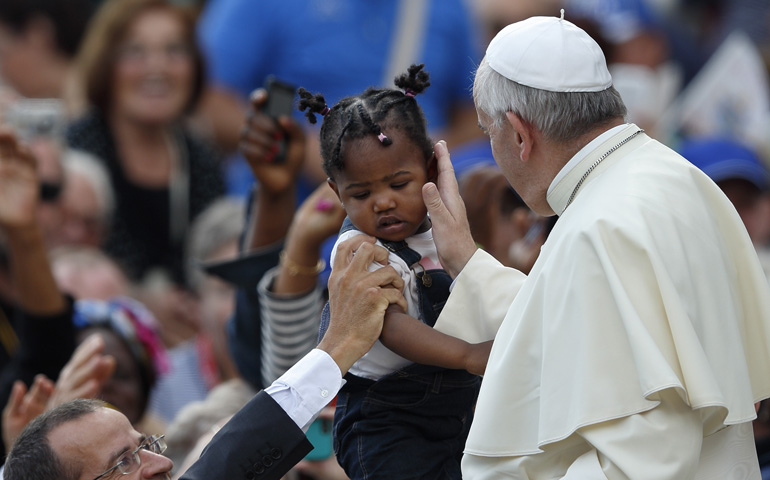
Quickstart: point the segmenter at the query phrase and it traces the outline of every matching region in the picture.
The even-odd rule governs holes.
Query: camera
[[[10,105],[5,115],[7,123],[12,126],[19,138],[24,141],[28,141],[40,138],[52,139],[58,142],[63,142],[66,123],[66,116],[63,104],[59,99],[20,99]]]

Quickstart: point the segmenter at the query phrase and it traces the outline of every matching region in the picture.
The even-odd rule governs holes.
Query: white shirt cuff
[[[341,372],[335,361],[323,350],[313,349],[265,390],[287,413],[292,419],[303,431],[307,431],[312,422],[337,394],[343,384]]]

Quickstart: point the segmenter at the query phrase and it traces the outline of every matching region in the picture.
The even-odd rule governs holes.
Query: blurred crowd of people
[[[294,86],[324,92],[329,106],[370,86],[388,86],[409,64],[424,63],[433,85],[420,99],[431,138],[447,140],[475,242],[502,263],[528,273],[557,218],[536,216],[509,185],[494,161],[487,137],[480,131],[471,93],[473,73],[489,40],[505,25],[536,15],[555,16],[564,7],[565,17],[591,34],[602,47],[616,87],[627,104],[630,120],[698,166],[721,187],[739,211],[770,279],[770,6],[765,0],[395,0],[369,3],[350,0],[66,0],[4,0],[0,5],[0,389],[4,452],[28,421],[41,412],[75,397],[99,397],[122,411],[140,432],[165,433],[170,456],[181,473],[221,424],[316,345],[330,250],[346,214],[322,171],[318,127],[303,121],[298,110],[277,125],[263,113],[267,92],[251,93],[273,76]],[[291,478],[346,479],[333,456],[301,462]],[[760,461],[770,464],[770,406],[763,405],[755,425]],[[279,140],[288,140],[283,161],[274,161]]]

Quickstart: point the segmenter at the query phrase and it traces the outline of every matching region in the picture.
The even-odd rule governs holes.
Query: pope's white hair
[[[477,109],[482,111],[491,118],[494,126],[500,127],[506,119],[505,113],[510,111],[519,116],[522,120],[538,129],[547,139],[557,142],[567,142],[576,139],[596,127],[618,117],[625,118],[627,111],[622,99],[614,87],[598,92],[554,92],[532,88],[508,79],[491,68],[485,58],[477,68],[473,88],[473,96]]]

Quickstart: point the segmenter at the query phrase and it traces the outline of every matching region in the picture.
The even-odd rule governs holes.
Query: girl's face
[[[422,151],[399,130],[390,128],[384,132],[394,142],[386,147],[373,134],[344,144],[344,170],[338,173],[329,182],[343,204],[346,212],[353,224],[364,233],[389,241],[400,241],[414,234],[426,231],[430,226],[422,196],[422,187],[426,182],[435,180],[436,171],[434,157],[426,162]]]
[[[191,46],[187,44],[183,22],[174,12],[160,8],[146,11],[136,18],[130,26],[125,37],[119,46],[113,74],[113,87],[112,111],[135,122],[164,124],[174,121],[183,113],[192,93],[194,81],[194,62]]]

